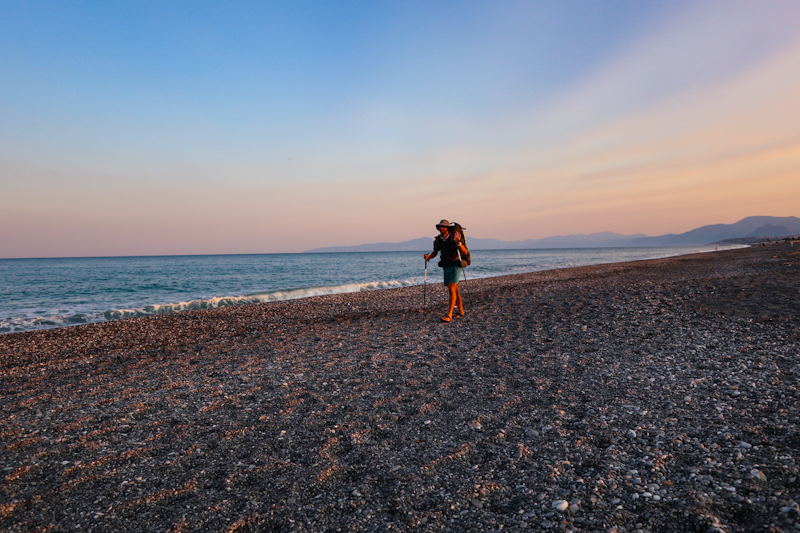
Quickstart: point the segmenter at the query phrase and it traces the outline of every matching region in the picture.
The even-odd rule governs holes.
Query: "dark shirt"
[[[445,239],[440,235],[435,238],[433,244],[434,252],[438,252],[442,255],[438,266],[444,267],[455,266],[460,266],[458,246],[453,237],[453,233],[449,233]],[[466,245],[462,236],[462,241]]]

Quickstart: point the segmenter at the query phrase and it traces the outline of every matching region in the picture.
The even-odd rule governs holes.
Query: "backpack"
[[[454,232],[460,232],[462,237],[462,242],[464,246],[468,250],[467,254],[462,257],[460,252],[461,251],[457,249],[458,254],[461,265],[462,268],[471,265],[471,255],[468,248],[467,243],[466,237],[463,229],[459,224],[454,222],[452,226]]]

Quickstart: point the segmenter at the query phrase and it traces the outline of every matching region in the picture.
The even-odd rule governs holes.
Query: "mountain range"
[[[681,234],[669,234],[653,237],[641,234],[626,235],[609,232],[592,233],[588,235],[576,234],[518,241],[505,241],[497,239],[472,237],[466,231],[469,248],[474,250],[580,248],[673,246],[689,246],[711,244],[729,240],[736,240],[744,242],[761,238],[778,238],[788,236],[800,235],[800,217],[751,216],[732,224],[717,224],[704,226]],[[377,243],[354,246],[342,246],[318,248],[306,251],[306,253],[395,251],[426,251],[432,248],[432,237],[423,237],[395,243]]]

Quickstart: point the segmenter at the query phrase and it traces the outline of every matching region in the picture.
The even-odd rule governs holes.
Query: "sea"
[[[295,299],[319,295],[377,290],[441,282],[441,271],[433,260],[425,267],[423,251],[415,252],[364,252],[124,257],[0,259],[0,334],[26,331],[145,316],[161,315],[188,310]],[[708,245],[684,247],[555,249],[517,250],[472,250],[472,265],[465,269],[465,280],[570,267],[658,258],[741,247]]]

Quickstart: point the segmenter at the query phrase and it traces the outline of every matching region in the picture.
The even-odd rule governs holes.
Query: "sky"
[[[402,241],[437,234],[434,226],[442,217],[462,224],[473,237],[517,240],[602,231],[655,235],[684,232],[706,224],[731,223],[752,215],[800,216],[800,1],[649,1],[645,0],[459,1],[80,1],[0,0],[0,258],[301,252],[316,247]]]

